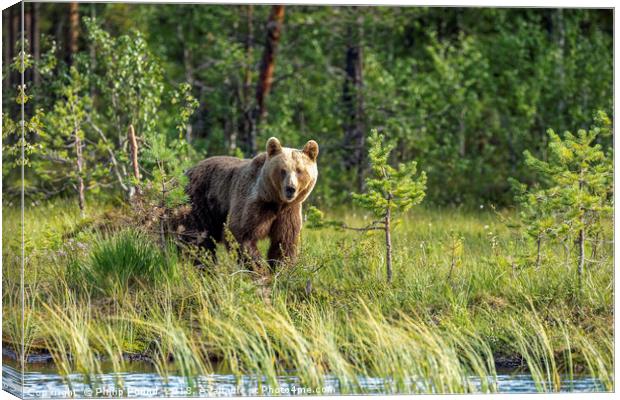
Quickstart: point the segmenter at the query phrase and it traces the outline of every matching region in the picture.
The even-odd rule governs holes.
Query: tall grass
[[[110,295],[121,292],[135,285],[150,284],[159,285],[170,279],[174,279],[177,275],[175,258],[176,253],[170,249],[160,249],[146,234],[135,229],[126,229],[110,237],[104,237],[95,241],[88,259],[82,261],[74,260],[69,264],[71,268],[69,272],[75,280],[84,282],[90,287],[99,289]]]
[[[102,215],[90,215],[90,224],[71,224],[71,214],[59,207],[53,211],[34,211],[27,217],[44,221],[31,237],[33,262],[27,272],[27,282],[37,285],[27,303],[29,352],[42,347],[49,349],[59,370],[66,376],[76,371],[88,378],[101,371],[104,358],[117,373],[127,369],[126,354],[143,355],[161,376],[182,375],[194,386],[197,376],[220,372],[253,376],[261,385],[276,387],[281,375],[297,375],[304,386],[321,387],[327,377],[336,377],[342,392],[365,393],[364,377],[382,377],[385,393],[458,393],[497,390],[495,357],[523,360],[522,370],[533,378],[540,391],[559,391],[566,376],[588,375],[597,378],[609,390],[613,389],[613,264],[602,263],[587,269],[581,294],[575,291],[574,274],[566,267],[561,249],[547,249],[540,270],[528,264],[525,239],[513,235],[493,213],[425,210],[406,218],[394,231],[394,281],[390,286],[384,282],[381,240],[374,235],[331,230],[303,231],[302,253],[296,266],[264,280],[240,267],[234,254],[219,251],[217,262],[201,272],[190,258],[171,246],[164,250],[145,233],[132,229],[101,231]],[[6,315],[3,341],[14,344],[18,334],[13,295],[2,302]],[[363,216],[349,212],[342,216],[350,225],[363,224]],[[462,241],[462,250],[454,262],[453,241],[456,234]],[[70,231],[70,240],[55,239]],[[40,237],[47,247],[36,247]],[[477,376],[480,389],[470,379]],[[12,282],[5,274],[3,283]]]

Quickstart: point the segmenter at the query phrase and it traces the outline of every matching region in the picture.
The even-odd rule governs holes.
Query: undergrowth
[[[538,269],[532,261],[527,240],[509,229],[504,221],[511,213],[453,210],[420,210],[406,217],[395,228],[394,280],[390,285],[384,279],[381,238],[372,233],[362,234],[331,229],[302,231],[302,252],[297,264],[266,279],[239,266],[235,256],[219,248],[217,262],[202,260],[207,268],[199,270],[193,257],[136,229],[109,226],[104,204],[80,223],[69,206],[56,202],[26,211],[28,232],[26,274],[26,343],[29,354],[49,350],[61,375],[77,372],[87,377],[102,371],[101,360],[109,360],[114,371],[125,371],[127,355],[141,355],[163,376],[181,374],[191,380],[200,375],[224,371],[237,375],[263,375],[269,385],[277,385],[277,376],[294,373],[306,386],[319,387],[327,375],[337,377],[342,392],[364,393],[361,377],[385,377],[385,393],[454,393],[497,390],[496,375],[507,365],[532,377],[541,391],[558,391],[565,378],[584,374],[598,379],[608,390],[613,390],[613,263],[611,246],[604,248],[603,262],[587,265],[581,290],[577,290],[574,268],[560,248],[548,248]],[[3,342],[18,349],[20,331],[17,237],[3,236],[4,275]],[[8,209],[4,216],[5,233],[19,226],[19,213]],[[365,216],[350,210],[337,215],[349,223],[363,223]],[[474,387],[470,377],[480,377],[481,388]],[[455,252],[455,236],[461,249]]]

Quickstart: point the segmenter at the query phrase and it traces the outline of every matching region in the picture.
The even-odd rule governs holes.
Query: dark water
[[[391,384],[383,379],[367,377],[360,378],[360,388],[353,390],[343,391],[338,380],[331,376],[326,376],[321,388],[303,387],[297,376],[282,376],[278,378],[278,386],[269,388],[265,380],[247,376],[238,378],[234,375],[218,374],[197,377],[192,385],[186,378],[179,376],[170,376],[166,379],[153,372],[132,372],[103,374],[93,376],[91,382],[87,382],[82,374],[69,375],[70,384],[57,373],[42,370],[42,372],[29,371],[24,374],[24,398],[117,397],[187,397],[191,396],[204,397],[214,397],[272,395],[331,395],[343,393],[386,394],[386,390]],[[529,375],[521,375],[502,374],[489,382],[494,383],[495,391],[505,393],[519,393],[538,392],[538,387]],[[571,381],[567,380],[562,382],[561,391],[589,392],[605,391],[604,386],[594,378],[580,377]],[[5,364],[3,366],[3,389],[22,398],[20,383],[22,378],[21,372]],[[483,391],[479,378],[471,378],[468,383],[477,391]],[[427,391],[425,382],[414,382],[420,391]]]

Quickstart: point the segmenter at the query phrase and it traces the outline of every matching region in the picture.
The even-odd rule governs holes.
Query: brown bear
[[[318,144],[313,140],[308,141],[302,150],[283,147],[277,138],[273,137],[267,141],[266,151],[249,160],[226,156],[218,156],[207,158],[188,171],[189,182],[186,191],[190,199],[191,210],[184,220],[185,227],[199,234],[199,244],[213,254],[217,242],[224,242],[224,227],[227,226],[245,255],[251,257],[254,265],[260,262],[261,257],[257,245],[257,241],[269,237],[270,243],[267,258],[272,269],[277,263],[295,261],[302,222],[302,204],[313,190],[318,176],[317,159],[319,152]]]

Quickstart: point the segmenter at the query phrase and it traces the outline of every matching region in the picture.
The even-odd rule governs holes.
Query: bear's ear
[[[274,156],[282,152],[282,147],[278,139],[274,137],[270,137],[267,142],[266,147],[267,156],[270,157]]]
[[[303,151],[312,161],[316,161],[317,158],[319,153],[319,147],[316,141],[312,140],[309,140],[306,144],[303,149]]]

